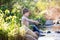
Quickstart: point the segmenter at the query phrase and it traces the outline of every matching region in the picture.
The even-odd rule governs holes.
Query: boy
[[[29,22],[36,23],[34,24],[39,24],[39,22],[28,18],[30,14],[29,10],[25,8],[23,11],[22,21],[22,25],[26,25],[24,26],[29,27]],[[33,26],[32,26],[34,31],[38,32],[40,35],[42,34],[39,33],[42,33],[42,31],[40,31],[35,25]],[[42,36],[43,36],[44,35],[42,35]]]

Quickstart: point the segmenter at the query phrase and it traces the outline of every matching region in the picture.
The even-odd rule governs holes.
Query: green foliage
[[[10,37],[9,38],[9,39],[10,40],[11,35],[13,37],[17,36],[18,32],[18,29],[20,25],[18,24],[17,24],[16,20],[16,16],[12,16],[6,17],[6,22],[4,20],[5,13],[6,14],[9,14],[9,10],[6,10],[4,14],[1,9],[0,11],[0,37],[5,38],[7,38],[6,40],[8,39],[8,38],[6,37]],[[11,21],[7,22],[9,19]],[[6,15],[6,16],[7,16],[8,15]]]
[[[48,2],[40,2],[40,1],[36,3],[37,8],[40,10],[45,10],[48,4]]]
[[[0,9],[4,11],[8,8],[7,6],[3,5],[1,7],[0,5]]]

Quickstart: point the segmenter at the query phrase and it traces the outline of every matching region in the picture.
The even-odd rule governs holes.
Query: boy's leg
[[[39,36],[46,36],[40,33],[44,33],[38,29],[34,24],[33,26],[33,31],[34,31],[38,32]]]
[[[38,29],[37,26],[33,25],[32,28],[33,26],[33,31],[37,31],[39,33],[44,33]]]

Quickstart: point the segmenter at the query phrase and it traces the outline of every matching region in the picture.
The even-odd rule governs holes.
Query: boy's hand
[[[37,24],[39,24],[39,22],[37,21],[34,22]]]

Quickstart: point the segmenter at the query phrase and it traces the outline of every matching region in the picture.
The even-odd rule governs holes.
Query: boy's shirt
[[[24,25],[28,27],[29,26],[29,22],[32,20],[26,17],[27,16],[22,16],[22,25]]]

